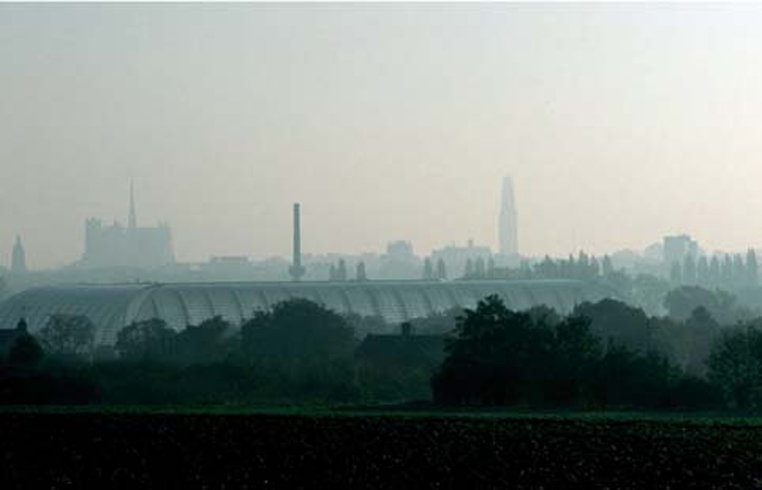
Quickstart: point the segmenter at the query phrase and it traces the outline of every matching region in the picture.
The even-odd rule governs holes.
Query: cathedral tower
[[[12,253],[11,273],[16,274],[25,274],[27,270],[25,259],[25,251],[23,246],[19,235],[17,235],[15,244],[14,245]]]
[[[511,176],[506,176],[503,181],[502,196],[502,200],[499,221],[499,249],[501,254],[510,256],[518,254],[518,243],[517,216],[513,186]]]

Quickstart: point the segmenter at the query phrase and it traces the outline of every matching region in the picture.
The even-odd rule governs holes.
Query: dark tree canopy
[[[355,342],[353,328],[344,317],[321,305],[305,299],[295,298],[278,303],[269,311],[259,311],[242,326],[242,348],[248,355],[287,358],[331,358],[351,355]]]
[[[152,319],[130,324],[118,332],[115,349],[122,359],[141,360],[168,361],[173,351],[175,332],[162,319]]]
[[[749,313],[736,305],[736,298],[731,294],[721,290],[711,291],[707,289],[695,286],[685,286],[669,291],[664,300],[664,304],[668,312],[669,316],[679,321],[684,321],[688,319],[697,307],[704,307],[721,325],[732,325],[742,320],[749,318]]]
[[[79,315],[61,314],[53,314],[45,325],[39,332],[39,338],[46,351],[50,354],[67,356],[88,355],[92,353],[94,341],[95,326],[87,317]]]
[[[758,321],[723,331],[712,349],[708,362],[708,377],[715,385],[719,386],[729,406],[742,409],[759,408],[762,404],[762,324]]]
[[[189,325],[175,337],[175,356],[178,361],[184,364],[208,364],[222,361],[233,352],[232,341],[232,325],[219,315],[201,322],[198,326]]]
[[[493,295],[481,300],[474,309],[466,309],[458,321],[455,338],[450,341],[447,347],[448,355],[432,382],[435,398],[444,402],[466,403],[505,404],[528,398],[544,398],[555,403],[565,403],[577,397],[582,377],[588,375],[589,367],[599,352],[598,341],[589,330],[589,321],[581,317],[570,317],[552,327],[546,320],[547,316],[539,315],[535,318],[525,312],[512,312],[499,297]]]
[[[41,346],[33,336],[25,332],[16,336],[10,348],[8,355],[8,361],[12,364],[24,366],[35,366],[41,361],[44,356],[44,352]]]

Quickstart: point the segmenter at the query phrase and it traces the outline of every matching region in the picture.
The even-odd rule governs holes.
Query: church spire
[[[137,227],[135,207],[133,184],[131,180],[130,185],[130,192],[129,215],[128,226],[131,230]]]
[[[11,268],[11,272],[15,274],[25,274],[27,271],[25,257],[25,251],[21,239],[20,235],[17,235],[16,240],[12,252]]]

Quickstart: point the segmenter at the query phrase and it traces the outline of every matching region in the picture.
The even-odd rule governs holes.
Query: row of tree
[[[762,408],[762,318],[746,319],[742,316],[727,316],[725,320],[735,322],[723,327],[709,310],[728,315],[731,310],[724,294],[703,296],[708,306],[697,306],[682,320],[669,317],[649,317],[641,310],[613,300],[581,304],[565,318],[544,306],[521,312],[510,311],[497,296],[488,297],[455,321],[455,335],[448,344],[448,356],[432,380],[433,395],[438,402],[448,404],[528,404],[557,406],[663,408]],[[684,308],[697,298],[684,291],[677,291],[667,300],[673,314],[684,316]]]
[[[730,255],[726,254],[722,258],[716,254],[710,259],[703,255],[697,259],[691,254],[687,254],[681,262],[676,261],[671,264],[670,279],[671,283],[676,286],[683,285],[697,285],[705,287],[730,289],[728,290],[750,287],[756,287],[759,283],[758,263],[754,249],[748,249],[745,261],[741,254]]]
[[[431,380],[431,389],[438,403],[463,403],[659,407],[762,407],[762,321],[736,305],[731,294],[686,286],[670,292],[664,301],[668,316],[650,316],[641,309],[611,299],[579,305],[566,317],[543,305],[523,312],[510,311],[498,297],[486,297],[474,309],[454,310],[412,322],[417,333],[451,336],[446,359]],[[177,332],[158,319],[131,324],[118,333],[115,347],[119,358],[107,362],[93,358],[94,326],[87,318],[55,314],[37,336],[21,335],[14,344],[6,364],[0,366],[0,400],[8,400],[14,389],[36,389],[36,402],[50,389],[60,402],[64,387],[88,401],[131,403],[247,402],[273,400],[392,401],[428,393],[428,375],[405,364],[378,371],[359,364],[353,356],[358,343],[357,333],[386,330],[381,320],[342,316],[309,300],[293,299],[251,316],[243,325],[231,325],[219,316]]]

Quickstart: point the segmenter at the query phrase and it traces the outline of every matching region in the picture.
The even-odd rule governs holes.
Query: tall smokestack
[[[289,270],[292,280],[293,281],[298,282],[304,274],[305,270],[301,263],[301,248],[300,225],[300,207],[299,203],[294,203],[293,208],[293,250],[292,265]]]

